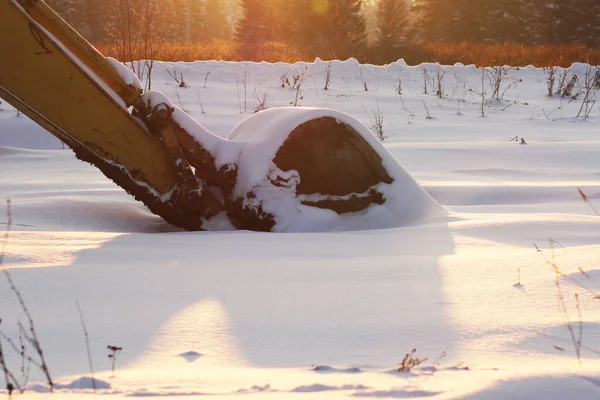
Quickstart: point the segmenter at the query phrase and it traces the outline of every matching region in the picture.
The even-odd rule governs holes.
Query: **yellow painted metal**
[[[123,99],[128,106],[133,105],[141,93],[140,89],[130,85],[125,84],[118,73],[100,52],[99,52],[65,21],[41,0],[15,0],[37,24],[45,29],[55,38],[59,41],[76,57],[91,70]]]
[[[200,229],[201,222],[179,205],[165,200],[167,194],[173,194],[178,182],[175,167],[163,143],[157,138],[149,134],[144,125],[132,117],[126,109],[94,80],[85,69],[60,47],[50,35],[36,23],[12,0],[0,0],[0,96],[72,147],[78,157],[94,164],[106,175],[148,206],[154,212],[173,224],[190,229]],[[97,69],[90,64],[92,71]]]

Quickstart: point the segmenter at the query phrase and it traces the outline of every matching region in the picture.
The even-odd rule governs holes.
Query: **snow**
[[[111,57],[104,57],[117,72],[125,84],[132,86],[137,89],[141,91],[144,89],[139,79],[136,74],[122,63],[115,59]]]
[[[238,173],[233,195],[243,198],[251,191],[257,195],[252,199],[245,198],[245,202],[262,209],[274,216],[276,224],[273,230],[280,232],[291,232],[383,228],[416,223],[424,219],[443,215],[443,210],[412,178],[364,125],[353,117],[335,110],[320,108],[298,107],[278,107],[258,112],[239,123],[224,140],[213,134],[172,103],[165,94],[155,91],[148,91],[140,98],[148,111],[162,103],[172,108],[174,121],[188,132],[214,156],[217,169],[230,163],[238,166]],[[385,203],[381,205],[374,205],[364,212],[353,215],[339,215],[333,211],[304,206],[301,202],[305,197],[296,195],[296,187],[301,178],[296,171],[281,171],[273,162],[279,149],[295,128],[304,123],[322,117],[331,117],[354,128],[374,149],[381,158],[383,165],[394,181],[390,184],[381,184],[376,188],[384,195]],[[289,187],[282,188],[270,182],[280,176],[289,183]],[[309,200],[320,200],[316,197]]]
[[[165,93],[181,111],[180,122],[187,111],[218,144],[227,137],[241,144],[222,160],[254,155],[242,146],[253,133],[281,132],[251,151],[273,151],[293,122],[323,111],[311,109],[291,110],[288,122],[269,117],[277,110],[254,114],[254,94],[267,93],[269,108],[288,106],[296,92],[279,87],[280,77],[306,65],[309,76],[302,87],[302,106],[334,109],[361,122],[356,125],[384,157],[387,166],[398,178],[395,207],[431,213],[402,226],[387,227],[381,220],[371,226],[366,212],[341,231],[334,230],[324,214],[322,232],[273,234],[233,231],[188,233],[171,227],[87,164],[78,161],[54,139],[4,103],[0,123],[0,198],[12,198],[13,224],[4,262],[31,311],[52,376],[60,384],[52,398],[67,399],[146,397],[187,398],[217,395],[221,398],[336,399],[353,397],[457,399],[593,399],[600,397],[600,311],[597,299],[600,275],[600,219],[576,191],[580,186],[594,206],[600,209],[600,108],[595,105],[587,120],[575,118],[582,101],[547,96],[544,71],[530,67],[512,69],[503,85],[522,80],[505,93],[504,99],[486,102],[484,118],[480,114],[481,71],[472,66],[406,65],[403,61],[380,67],[333,61],[330,90],[323,91],[326,62],[287,64],[213,62],[156,63],[153,86]],[[25,321],[17,301],[4,280],[0,278],[1,332],[18,339],[17,321]],[[86,322],[97,382],[106,382],[93,394],[84,338],[74,300],[80,303]],[[581,366],[556,299],[562,292],[574,330],[582,329]],[[383,113],[386,139],[381,145],[363,129],[370,124],[369,113],[378,106]],[[443,98],[423,93],[423,68],[432,76],[445,71]],[[45,399],[43,376],[34,369],[24,398]],[[406,353],[412,351],[425,362],[408,372],[395,371]],[[556,285],[548,238],[558,241],[553,254],[563,276]],[[122,346],[113,376],[106,345]],[[190,88],[179,88],[164,69],[181,71]],[[20,356],[6,350],[9,366],[20,377]],[[258,164],[252,163],[243,184],[256,184]],[[222,215],[210,221],[217,229],[229,227]],[[247,99],[238,87],[245,72],[248,78]],[[357,77],[361,68],[369,88],[367,93]],[[509,141],[517,135],[526,139],[527,147]],[[402,97],[393,89],[398,78],[402,80]],[[301,231],[301,216],[288,222]],[[576,72],[585,75],[589,66],[575,65]],[[579,320],[574,294],[579,293],[581,316]],[[434,118],[427,120],[423,100]]]
[[[312,231],[379,228],[411,224],[428,217],[443,215],[438,204],[419,186],[365,126],[353,117],[335,110],[300,107],[288,107],[286,108],[273,108],[259,112],[241,122],[228,135],[229,140],[244,143],[238,161],[239,171],[234,194],[241,196],[254,189],[264,210],[273,214],[277,222],[275,231]],[[308,121],[326,116],[333,118],[354,128],[374,149],[383,160],[383,165],[395,182],[388,185],[382,184],[378,188],[384,195],[386,202],[382,205],[371,206],[366,212],[348,216],[340,216],[333,212],[303,206],[295,196],[295,183],[302,177],[296,177],[288,191],[273,187],[267,177],[275,175],[287,179],[285,172],[278,169],[272,162],[277,152],[294,128]]]

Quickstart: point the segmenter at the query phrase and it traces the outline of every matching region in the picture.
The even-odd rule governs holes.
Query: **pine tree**
[[[370,41],[376,41],[377,33],[378,30],[377,25],[377,9],[380,1],[372,0],[363,0],[362,5],[363,15],[365,15],[367,36]]]
[[[165,35],[168,39],[169,42],[180,43],[184,43],[186,38],[186,0],[164,0],[165,2],[164,12],[165,20]]]
[[[379,0],[376,13],[377,19],[377,31],[376,42],[377,52],[385,63],[399,58],[399,52],[407,40],[408,24],[409,21],[408,8],[405,0]]]
[[[330,0],[328,8],[325,14],[324,36],[322,37],[327,55],[341,59],[345,59],[349,57],[360,57],[364,50],[366,43],[366,21],[362,11],[362,0]]]
[[[206,25],[204,11],[204,4],[203,0],[163,0],[166,7],[165,11],[168,15],[165,28],[165,34],[171,41],[179,43],[185,43],[186,39],[187,21],[187,13],[190,12],[191,21],[190,32],[190,41],[193,43],[203,40],[206,36]]]
[[[205,9],[203,0],[186,0],[190,2],[191,24],[191,42],[194,43],[200,42],[205,39],[207,35],[206,28]]]
[[[585,0],[582,9],[585,10],[586,17],[581,30],[580,39],[581,43],[593,48],[597,48],[600,47],[600,3],[595,0]]]
[[[555,43],[578,43],[592,47],[596,47],[600,42],[599,31],[600,33],[600,5],[597,0],[557,0],[553,9],[557,23],[556,36]]]
[[[225,5],[223,0],[206,0],[205,5],[206,35],[207,39],[217,38],[220,39],[226,39],[231,37],[231,29],[225,13]]]
[[[462,0],[470,3],[462,16],[462,21],[466,21],[474,27],[468,40],[489,43],[497,43],[512,42],[525,44],[530,41],[533,33],[531,29],[534,12],[533,4],[531,0],[505,0],[501,1],[493,0],[481,0],[478,8],[476,8],[475,0]],[[469,9],[478,11],[474,13],[472,11],[470,15],[475,14],[475,18],[469,20],[466,16]]]
[[[267,3],[263,0],[241,0],[242,14],[235,26],[235,40],[246,44],[250,46],[258,46],[266,42],[274,39],[273,19],[271,17],[271,10]]]
[[[490,0],[456,0],[453,8],[448,11],[451,20],[446,28],[448,32],[445,32],[446,42],[478,42],[489,41],[488,35],[489,25],[488,27],[490,12]]]
[[[421,0],[416,7],[418,14],[423,40],[430,42],[459,42],[502,43],[507,41],[526,44],[530,43],[535,35],[535,19],[542,14],[537,12],[535,2],[539,0]],[[571,1],[569,0],[556,0],[560,1]]]
[[[455,41],[454,29],[459,19],[455,16],[457,9],[451,0],[420,0],[415,7],[415,11],[417,14],[420,40],[421,39],[427,42],[446,42]]]
[[[85,1],[79,0],[48,0],[48,5],[68,23],[81,34],[85,37],[89,37],[89,34],[86,23],[86,13],[87,15],[86,7],[87,5]]]
[[[110,33],[110,27],[115,25],[115,20],[110,3],[104,0],[86,0],[86,22],[88,34],[87,39],[94,44],[98,44],[109,41],[111,36]]]
[[[532,1],[528,0],[503,0],[505,1],[493,3],[496,7],[489,23],[491,27],[490,32],[494,42],[511,42],[523,44],[527,44],[531,42],[533,32],[531,28],[535,13],[534,5]]]
[[[278,37],[282,40],[292,44],[297,48],[307,54],[316,55],[322,47],[322,39],[325,33],[323,28],[325,24],[324,13],[328,10],[324,9],[314,9],[312,0],[283,0],[280,5]]]

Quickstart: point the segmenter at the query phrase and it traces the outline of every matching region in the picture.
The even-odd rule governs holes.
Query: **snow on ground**
[[[576,192],[580,186],[598,210],[600,206],[600,108],[594,105],[587,120],[575,119],[582,102],[546,96],[545,72],[530,67],[511,70],[502,82],[503,99],[485,101],[483,118],[480,110],[481,72],[473,67],[443,66],[443,97],[423,93],[424,69],[430,78],[438,76],[435,64],[409,68],[400,62],[384,67],[362,66],[352,60],[333,63],[330,89],[324,90],[326,62],[308,64],[230,63],[226,62],[158,63],[152,88],[160,90],[212,132],[223,137],[254,111],[265,94],[269,107],[288,105],[296,99],[295,90],[280,87],[282,74],[290,76],[306,67],[299,105],[339,109],[370,125],[369,116],[378,107],[384,117],[385,146],[410,175],[450,213],[417,225],[364,231],[276,234],[244,232],[182,232],[153,215],[95,169],[79,161],[60,142],[2,102],[0,116],[0,198],[11,198],[14,222],[4,262],[33,315],[52,376],[60,385],[50,398],[79,399],[93,396],[84,338],[75,301],[79,302],[86,321],[97,381],[97,398],[147,397],[188,398],[204,395],[244,398],[334,399],[338,398],[597,399],[600,395],[600,302],[593,297],[600,294],[600,219]],[[15,298],[4,280],[0,280],[0,331],[18,341],[18,321],[26,322]],[[48,399],[42,375],[34,370],[24,398]],[[580,365],[558,300],[562,295],[576,340],[582,329]],[[406,353],[414,349],[414,357],[428,359],[410,372],[394,371]],[[552,258],[549,239],[556,240],[554,255],[563,275],[557,285],[552,267],[544,260]],[[3,342],[9,365],[20,378],[21,361]],[[107,345],[122,346],[113,378]],[[189,88],[179,88],[167,71],[182,73]],[[583,78],[587,67],[575,64],[574,69]],[[509,141],[516,136],[525,138],[527,146]],[[402,96],[395,89],[398,80],[402,80]],[[485,78],[486,99],[492,95]],[[579,315],[574,293],[579,293]]]

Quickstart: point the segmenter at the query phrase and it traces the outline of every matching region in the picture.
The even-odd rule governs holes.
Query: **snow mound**
[[[85,376],[77,379],[68,384],[54,383],[54,389],[59,390],[84,390],[91,389],[104,390],[111,389],[111,384],[105,381],[98,379]],[[47,385],[37,384],[27,385],[26,390],[37,393],[50,393],[50,389]]]
[[[415,398],[432,397],[437,395],[442,392],[437,392],[421,390],[380,390],[378,391],[356,393],[352,395],[353,397],[376,398]]]
[[[86,377],[81,377],[77,379],[66,385],[58,384],[55,385],[55,389],[111,389],[111,384],[105,381],[85,376]]]
[[[184,353],[179,354],[179,358],[180,357],[191,363],[204,356],[203,355],[203,354],[193,351],[189,351]]]
[[[363,372],[360,368],[356,367],[340,368],[333,367],[326,365],[317,365],[310,369],[312,370],[321,373],[359,373]]]
[[[414,224],[429,218],[445,214],[443,208],[425,192],[370,131],[361,122],[347,114],[332,109],[296,107],[285,107],[264,110],[244,120],[233,129],[226,139],[243,144],[237,161],[239,174],[234,192],[239,197],[253,190],[262,209],[275,216],[276,224],[274,230],[287,232],[349,230],[384,228]],[[295,186],[290,188],[274,187],[267,177],[288,172],[281,171],[272,163],[278,151],[295,128],[303,123],[323,117],[330,117],[353,128],[375,151],[381,157],[384,168],[393,179],[391,184],[380,183],[376,188],[385,197],[385,203],[381,205],[373,205],[359,213],[339,215],[333,211],[304,206],[296,197]]]
[[[364,390],[369,388],[363,385],[353,385],[351,384],[339,386],[333,386],[321,384],[317,384],[305,385],[299,386],[291,390],[291,392],[298,393],[313,393],[329,391],[341,391],[360,390]]]
[[[133,71],[123,64],[117,60],[111,57],[105,57],[105,58],[117,72],[123,80],[125,84],[132,86],[141,91],[143,88],[141,83],[139,79]]]

